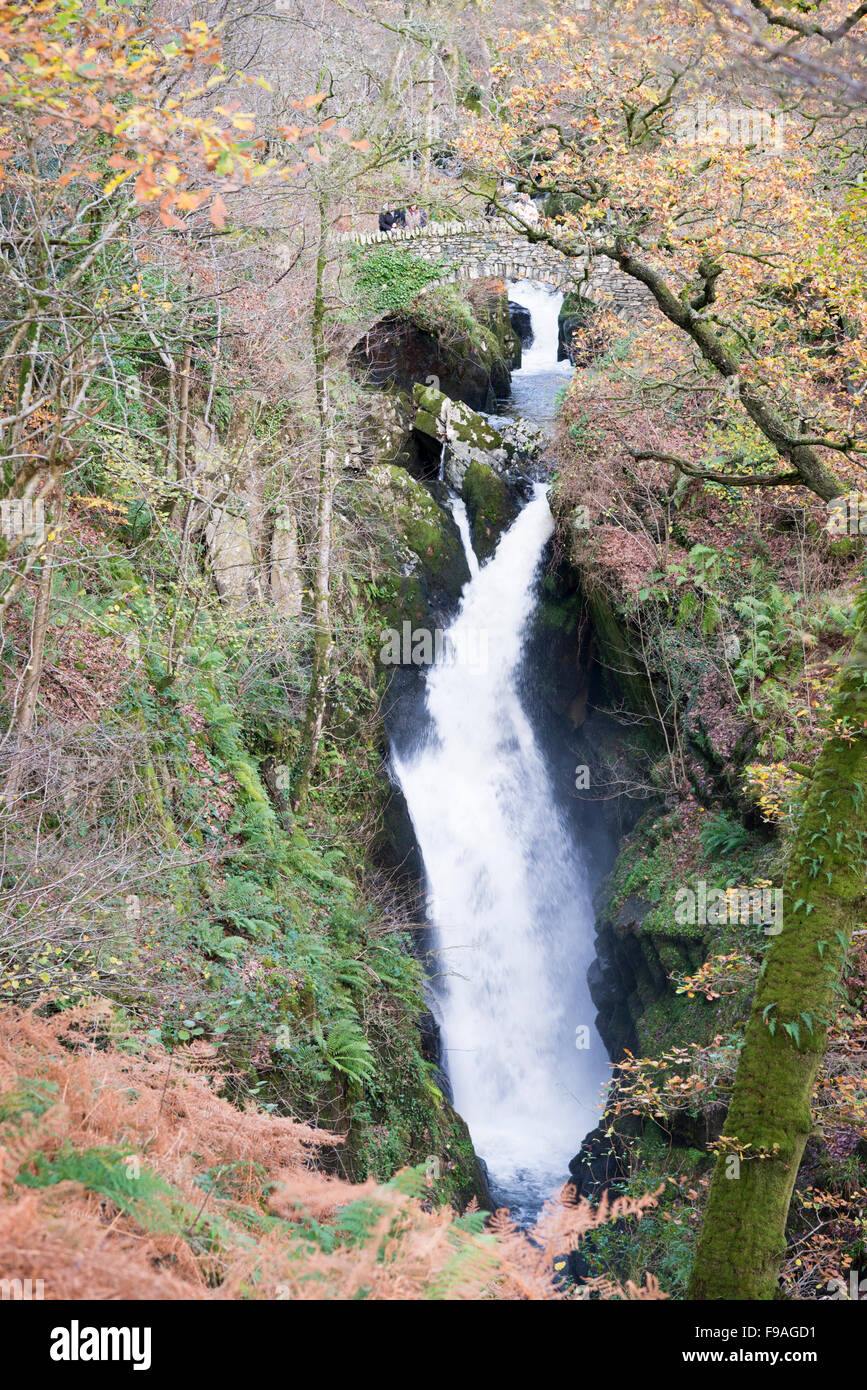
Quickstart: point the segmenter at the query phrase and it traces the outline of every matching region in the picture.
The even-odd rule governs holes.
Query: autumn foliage
[[[630,0],[625,4],[559,9],[545,25],[504,35],[488,109],[466,129],[460,147],[480,177],[503,177],[546,199],[545,215],[532,233],[573,255],[604,256],[650,289],[658,307],[633,352],[652,345],[682,385],[713,392],[742,409],[772,447],[749,469],[736,459],[716,461],[710,476],[758,477],[766,483],[802,481],[825,499],[843,491],[834,470],[863,463],[867,439],[863,416],[867,311],[863,186],[847,173],[858,141],[855,113],[830,109],[820,96],[782,98],[769,76],[737,70],[736,54],[699,0],[661,4]],[[786,474],[780,459],[797,465]],[[683,453],[686,472],[695,458]]]
[[[0,1266],[7,1278],[42,1278],[47,1299],[322,1299],[559,1299],[581,1297],[654,1298],[662,1295],[651,1276],[641,1288],[598,1279],[579,1289],[556,1274],[583,1234],[611,1220],[642,1217],[655,1198],[604,1200],[597,1209],[559,1199],[547,1205],[530,1240],[503,1212],[484,1225],[483,1215],[431,1208],[422,1175],[409,1171],[386,1185],[350,1184],[315,1171],[322,1152],[343,1141],[331,1134],[250,1108],[239,1110],[219,1094],[226,1081],[207,1042],[191,1044],[170,1056],[150,1035],[123,1030],[105,1002],[69,1010],[50,1020],[9,1008],[0,1014]]]
[[[65,4],[44,0],[34,4],[0,5],[0,111],[8,123],[0,129],[0,186],[7,174],[3,163],[15,162],[21,130],[31,128],[75,149],[75,158],[57,179],[60,187],[81,176],[97,181],[101,165],[109,172],[102,185],[106,195],[128,183],[138,204],[155,208],[163,225],[183,231],[185,215],[207,205],[213,225],[222,227],[227,211],[222,192],[271,174],[287,177],[291,169],[275,157],[263,158],[266,141],[255,133],[254,119],[233,100],[222,104],[212,99],[230,78],[223,65],[220,36],[200,19],[179,30],[150,21],[143,24],[122,2],[87,7],[78,0]],[[300,157],[322,158],[314,142],[320,131],[315,125],[293,125],[279,130],[285,149],[295,148]],[[317,107],[322,94],[299,99],[295,104],[301,113]],[[98,133],[104,141],[88,145],[83,132]],[[348,130],[335,132],[349,142]]]

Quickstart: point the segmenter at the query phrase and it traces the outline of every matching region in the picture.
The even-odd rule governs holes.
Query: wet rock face
[[[569,359],[575,367],[586,368],[604,352],[606,345],[605,338],[596,323],[598,312],[597,306],[580,295],[570,293],[564,297],[558,320],[558,360]]]
[[[492,365],[492,382],[498,397],[506,397],[510,391],[510,371],[521,367],[522,339],[515,331],[511,318],[511,307],[505,282],[500,278],[493,277],[470,282],[466,291],[467,298],[472,306],[478,321],[493,335],[500,360]]]
[[[371,500],[398,547],[401,572],[401,590],[397,611],[401,617],[413,622],[424,622],[433,614],[448,612],[454,607],[469,576],[469,570],[458,531],[451,514],[438,505],[425,486],[397,465],[379,464],[370,469],[368,476],[376,488]]]
[[[532,344],[534,335],[532,328],[530,309],[523,305],[509,301],[509,312],[512,329],[521,342],[522,347],[526,347]]]
[[[351,368],[370,385],[378,387],[388,386],[410,394],[416,383],[436,379],[441,390],[452,399],[464,403],[476,411],[495,409],[498,394],[508,394],[510,373],[504,364],[486,363],[473,356],[466,343],[451,346],[440,343],[437,337],[407,320],[388,317],[378,322],[353,350],[349,359]]]
[[[488,465],[474,461],[469,466],[464,475],[462,486],[462,496],[466,504],[474,551],[481,562],[487,559],[494,553],[503,532],[517,514],[518,508],[517,502],[503,478]]]

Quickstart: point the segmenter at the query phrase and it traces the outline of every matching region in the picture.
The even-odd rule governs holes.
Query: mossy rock
[[[478,320],[492,337],[494,348],[499,358],[499,367],[513,370],[521,366],[521,340],[514,330],[511,320],[508,292],[505,282],[498,278],[488,278],[469,283],[466,293]],[[508,393],[510,379],[509,370],[504,371],[502,381],[495,361],[492,365],[492,383],[500,396]]]
[[[414,428],[419,432],[434,440],[439,440],[437,416],[427,411],[419,410],[416,414],[414,420]]]
[[[428,434],[437,439],[447,438],[454,443],[467,445],[474,449],[485,451],[504,450],[504,440],[497,430],[482,416],[463,403],[453,401],[442,392],[432,387],[417,384],[413,393],[416,409],[414,428]],[[431,431],[431,418],[434,422],[434,427]]]
[[[484,561],[492,555],[503,532],[517,514],[517,507],[504,480],[488,465],[472,461],[463,478],[462,493],[470,523],[473,547],[480,561]]]
[[[613,603],[602,588],[591,584],[586,587],[585,597],[599,649],[603,672],[617,674],[606,678],[614,698],[626,696],[630,708],[652,718],[655,712],[653,696],[646,670],[634,651],[634,647],[625,618],[617,612]]]
[[[427,414],[435,419],[439,416],[443,404],[447,398],[442,392],[433,387],[420,383],[416,383],[413,389],[413,400],[418,412]]]
[[[450,486],[460,490],[468,467],[473,461],[491,466],[496,470],[506,469],[515,457],[515,447],[485,418],[460,402],[456,402],[437,389],[418,383],[414,389],[415,415],[413,424],[416,432],[447,446],[445,477]]]
[[[560,307],[558,317],[561,322],[567,319],[584,320],[594,312],[594,306],[580,294],[574,292],[570,292],[565,295]]]
[[[408,562],[402,576],[400,602],[401,616],[417,621],[427,620],[433,610],[450,608],[458,598],[469,577],[469,570],[458,531],[451,515],[439,506],[425,486],[399,466],[380,464],[371,469],[369,477],[376,486],[375,504]]]

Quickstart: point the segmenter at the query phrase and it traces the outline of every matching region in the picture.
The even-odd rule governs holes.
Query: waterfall
[[[450,500],[450,507],[458,529],[472,579],[477,576],[480,568],[478,559],[472,547],[470,528],[466,505],[462,498],[454,496]]]
[[[500,541],[494,557],[480,567],[472,549],[466,508],[459,497],[450,501],[472,574],[438,660],[426,673],[424,710],[416,711],[414,743],[393,749],[393,766],[408,806],[425,868],[428,917],[434,932],[436,1005],[455,1105],[468,1123],[475,1148],[487,1165],[495,1201],[524,1219],[535,1215],[542,1201],[560,1186],[585,1133],[596,1124],[609,1062],[596,1028],[586,977],[593,955],[593,918],[588,875],[571,823],[559,808],[532,717],[521,696],[522,653],[527,625],[534,607],[540,559],[554,528],[544,485],[537,484],[531,499]],[[534,344],[513,380],[563,378],[556,365],[557,315],[562,296],[531,286],[519,287],[533,314]]]
[[[540,485],[491,558],[466,587],[460,611],[449,631],[450,651],[484,653],[485,661],[443,660],[430,670],[426,685],[427,730],[421,745],[393,760],[423,857],[427,881],[429,918],[435,929],[442,1036],[456,1107],[467,1121],[477,1151],[486,1161],[498,1199],[524,1211],[560,1184],[584,1134],[596,1123],[601,1086],[608,1075],[604,1048],[595,1031],[586,974],[592,958],[593,918],[585,865],[554,799],[546,764],[518,690],[523,633],[534,603],[536,570],[553,525],[544,488]]]
[[[533,342],[522,349],[521,371],[515,376],[545,374],[570,375],[571,369],[569,361],[557,362],[558,327],[558,317],[564,296],[559,292],[554,292],[534,282],[520,281],[510,283],[508,287],[509,299],[529,309],[533,330]]]
[[[511,400],[504,408],[514,415],[525,416],[544,427],[553,423],[558,395],[573,371],[568,358],[558,363],[558,315],[564,296],[533,282],[509,282],[508,290],[509,300],[530,309],[534,341],[522,349],[522,367],[513,374]]]

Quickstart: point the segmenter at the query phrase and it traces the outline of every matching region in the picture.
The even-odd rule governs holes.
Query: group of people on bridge
[[[428,213],[416,204],[398,208],[392,210],[389,204],[384,204],[380,212],[378,222],[380,232],[390,232],[394,230],[410,230],[427,225],[428,219]]]
[[[410,230],[427,226],[429,214],[417,204],[394,208],[387,203],[382,206],[378,216],[378,227],[380,232],[387,233],[400,230]],[[498,190],[498,194],[505,196],[504,210],[528,226],[535,225],[539,219],[539,207],[526,191],[518,191],[513,183],[504,183]],[[483,212],[486,218],[496,218],[500,210],[497,201],[488,201]]]

